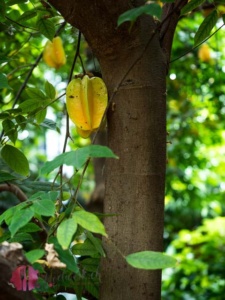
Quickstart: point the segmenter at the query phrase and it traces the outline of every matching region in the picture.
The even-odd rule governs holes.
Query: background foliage
[[[223,299],[225,287],[224,270],[225,227],[224,182],[224,145],[225,89],[224,85],[225,75],[225,54],[223,49],[225,44],[225,33],[223,27],[205,43],[209,46],[210,56],[209,61],[202,61],[198,55],[200,46],[193,49],[196,42],[194,36],[206,16],[206,9],[201,9],[180,19],[175,35],[168,80],[168,157],[165,222],[165,250],[176,258],[178,263],[175,268],[164,271],[163,278],[163,298],[180,299]],[[39,171],[46,161],[51,160],[62,152],[65,140],[67,141],[66,129],[65,91],[78,42],[78,31],[64,22],[60,15],[46,3],[37,1],[1,0],[0,47],[0,79],[1,131],[5,130],[6,135],[0,142],[14,145],[25,154],[29,162],[30,177],[20,175],[11,171],[1,158],[1,182],[9,181],[19,186],[30,200],[29,205],[36,209],[26,211],[26,217],[31,219],[33,213],[38,213],[37,199],[44,201],[45,213],[38,219],[49,227],[59,222],[54,215],[53,201],[70,199],[79,184],[81,171],[74,173],[74,167],[64,168],[63,187],[60,194],[58,188],[63,181],[55,173],[39,175]],[[6,217],[5,223],[2,224],[0,241],[8,240],[22,242],[30,260],[43,276],[39,278],[38,294],[42,296],[46,293],[52,295],[66,287],[71,289],[71,285],[79,297],[84,289],[97,298],[98,292],[98,265],[100,256],[104,255],[99,239],[94,237],[91,232],[86,232],[88,225],[79,221],[75,239],[77,243],[72,248],[72,252],[80,257],[72,269],[64,269],[61,282],[55,280],[54,274],[49,274],[41,264],[35,263],[36,259],[43,258],[43,252],[29,252],[43,247],[39,229],[28,221],[25,227],[15,228],[11,222],[14,205],[20,203],[16,197],[3,191],[0,195],[0,208],[2,214],[8,207],[12,208]],[[67,64],[56,70],[48,67],[43,61],[40,55],[48,38],[52,38],[57,30],[62,38],[67,58]],[[28,87],[41,90],[47,95],[46,80],[55,88],[56,95],[47,109],[43,108],[38,113],[22,112],[16,110],[18,106],[30,97]],[[78,199],[83,205],[88,200],[94,185],[93,167],[90,163],[79,190]],[[86,70],[96,72],[100,71],[86,42],[82,39],[79,52]],[[63,239],[61,246],[55,237],[48,240],[54,244],[62,262],[66,263],[72,259],[68,249],[68,242]],[[69,130],[72,138],[67,144],[67,150],[73,150],[90,144],[90,140],[84,140],[78,137],[72,124]],[[80,58],[78,59],[73,73],[82,73],[83,69]],[[62,232],[58,232],[58,239],[70,226],[73,219],[68,219],[68,223],[61,227]],[[222,17],[216,23],[215,30],[223,25]],[[27,86],[19,97],[16,96],[25,82]],[[98,227],[97,232],[105,234],[97,220]],[[30,70],[35,66],[28,82],[26,79]],[[16,221],[22,217],[19,209]],[[11,235],[7,228],[7,224],[11,226]],[[20,204],[22,211],[25,204]],[[223,6],[219,12],[223,14]],[[75,210],[79,214],[79,207]]]

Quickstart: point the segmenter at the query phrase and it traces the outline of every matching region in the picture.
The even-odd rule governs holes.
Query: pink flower
[[[38,278],[37,273],[38,275],[38,271],[34,270],[33,267],[24,265],[17,267],[13,272],[10,281],[18,291],[19,290],[25,291],[34,289]]]

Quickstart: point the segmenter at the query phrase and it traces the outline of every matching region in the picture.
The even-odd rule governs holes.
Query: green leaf
[[[47,96],[52,100],[53,100],[55,99],[56,91],[53,85],[47,81],[45,83],[45,91]]]
[[[57,230],[57,238],[59,243],[62,247],[64,249],[68,249],[71,243],[73,236],[75,233],[77,229],[77,224],[74,219],[66,219],[68,220],[64,220],[59,226]]]
[[[222,15],[223,22],[225,25],[225,14]]]
[[[216,10],[213,10],[211,14],[206,17],[200,26],[194,38],[194,44],[195,46],[199,44],[205,40],[210,34],[211,31],[216,24],[218,19],[218,15]]]
[[[1,153],[3,159],[12,170],[24,176],[28,176],[29,174],[29,165],[28,161],[26,157],[21,151],[14,147],[10,145],[6,145],[2,148]]]
[[[13,5],[23,3],[27,1],[23,0],[8,0],[7,3],[8,6],[12,6]]]
[[[16,235],[14,237],[10,238],[10,242],[21,242],[26,243],[26,241],[30,241],[34,242],[33,238],[32,238],[31,234],[22,232],[18,233],[16,233]]]
[[[35,88],[27,88],[26,91],[27,94],[30,99],[34,99],[38,101],[45,100],[47,99],[46,95],[39,89]]]
[[[92,243],[95,247],[99,254],[104,257],[106,256],[102,246],[102,244],[101,240],[100,240],[94,236],[91,232],[86,232],[86,235],[87,237]]]
[[[22,23],[28,20],[37,16],[37,13],[33,10],[29,10],[31,11],[25,11],[17,20],[17,22]]]
[[[73,254],[83,256],[94,256],[99,255],[99,253],[95,246],[93,244],[89,239],[87,239],[83,242],[85,243],[78,243],[73,246],[72,249]]]
[[[84,281],[84,286],[86,291],[88,291],[92,296],[93,294],[94,298],[99,299],[99,277],[97,275],[98,270],[99,266],[99,263],[97,267],[97,272],[94,272],[96,275],[89,278],[90,277],[86,277]]]
[[[151,4],[144,5],[136,8],[131,9],[125,12],[119,16],[117,24],[119,26],[126,21],[135,22],[138,17],[144,14],[149,14],[147,15],[155,16],[160,19],[162,11],[162,10],[159,4],[155,3],[151,3]]]
[[[9,117],[9,113],[6,111],[2,113],[0,113],[0,119],[5,119]]]
[[[0,171],[0,182],[1,182],[9,181],[14,180],[18,178],[9,173],[4,171]]]
[[[76,151],[72,151],[64,153],[58,156],[53,160],[45,163],[40,172],[41,175],[50,173],[50,172],[64,164],[68,165],[69,166],[73,166],[78,170],[84,165],[88,158],[100,157],[113,158],[118,158],[109,148],[105,146],[94,145],[90,145],[85,147],[77,149]]]
[[[25,252],[25,256],[30,263],[32,264],[39,259],[44,256],[45,252],[44,250],[40,249],[35,249],[30,251],[26,253]]]
[[[70,250],[67,249],[67,250],[62,249],[62,248],[58,241],[56,237],[51,237],[48,242],[48,243],[52,243],[54,244],[54,248],[59,255],[59,260],[67,265],[67,269],[75,273],[75,274],[79,274],[80,272],[78,267],[76,261],[75,257],[73,255]]]
[[[55,34],[55,27],[53,22],[48,19],[42,18],[38,20],[36,26],[37,24],[37,28],[40,32],[42,34],[47,38],[50,40],[52,40]]]
[[[33,204],[31,208],[34,210],[35,214],[37,214],[43,216],[53,216],[55,212],[55,207],[54,203],[50,200],[35,200],[37,201],[33,201]]]
[[[6,224],[8,224],[8,220],[10,220],[14,214],[16,210],[16,209],[15,205],[14,207],[12,207],[8,209],[0,215],[0,223],[1,225],[4,220]]]
[[[10,224],[9,226],[9,230],[10,230],[12,236],[14,236],[17,231],[22,227],[26,225],[31,219],[34,215],[34,213],[30,208],[26,208],[18,211],[14,214]]]
[[[16,126],[15,125],[11,120],[7,119],[5,119],[2,123],[2,125],[4,130],[4,134],[9,137],[10,140],[15,144],[18,135]]]
[[[27,120],[24,116],[20,115],[18,115],[18,117],[17,115],[15,119],[18,125],[19,125],[22,130],[24,130],[25,129],[27,124]]]
[[[190,12],[199,6],[204,2],[206,1],[204,0],[192,0],[186,4],[181,11],[182,16],[184,14],[188,14],[186,13]]]
[[[125,258],[128,264],[135,268],[142,269],[151,270],[162,269],[170,267],[174,267],[176,263],[175,259],[169,256],[159,252],[149,251],[141,251],[143,252],[139,252],[128,255]]]
[[[86,258],[81,261],[81,264],[86,271],[91,272],[96,272],[98,270],[100,262],[100,259],[98,258]]]
[[[43,127],[44,127],[51,130],[58,131],[59,133],[59,130],[56,123],[53,121],[49,119],[45,119],[40,125]]]
[[[4,0],[0,0],[0,22],[4,21],[6,13],[6,8],[5,1]]]
[[[37,232],[41,230],[42,230],[39,226],[33,223],[29,223],[27,224],[20,229],[19,231],[24,232]]]
[[[37,124],[41,124],[44,120],[46,116],[47,112],[47,111],[46,107],[45,109],[42,109],[35,114],[35,117]]]
[[[19,107],[22,111],[22,112],[26,114],[26,113],[30,113],[36,110],[42,106],[42,102],[40,102],[35,99],[30,99],[28,100],[27,100],[23,102],[19,105]]]
[[[0,54],[0,64],[7,62],[11,61],[10,60],[8,57],[4,56],[1,56]],[[1,16],[1,8],[0,9],[0,18]],[[0,0],[0,4],[1,2],[3,0]],[[0,6],[1,7],[1,3]]]
[[[11,88],[8,84],[7,76],[4,74],[0,73],[0,89],[7,88],[7,89],[11,89]]]
[[[75,221],[76,222],[82,227],[92,232],[102,234],[103,236],[107,236],[104,226],[97,216],[96,216],[92,213],[81,210],[82,211],[77,211],[73,213],[73,216],[72,216]]]

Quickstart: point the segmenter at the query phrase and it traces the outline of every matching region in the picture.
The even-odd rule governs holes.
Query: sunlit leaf
[[[58,156],[53,160],[45,163],[41,170],[41,174],[47,174],[64,164],[68,165],[69,166],[73,166],[77,169],[79,170],[84,164],[87,160],[89,158],[101,157],[112,158],[118,158],[108,147],[104,146],[94,145],[90,145],[79,149],[75,151],[72,151],[64,153]]]
[[[159,252],[149,251],[141,251],[143,252],[139,252],[128,255],[125,258],[128,264],[134,267],[134,268],[143,269],[149,270],[162,269],[170,267],[174,267],[176,263],[175,259],[169,256]]]
[[[218,19],[218,15],[216,10],[214,10],[206,17],[198,29],[198,30],[194,38],[194,44],[197,45],[204,41],[210,34],[211,31],[216,24]]]
[[[44,216],[53,216],[55,212],[55,206],[53,201],[49,200],[35,200],[37,201],[33,201],[33,205],[32,208],[36,214]]]
[[[28,20],[37,16],[37,13],[33,10],[29,11],[25,11],[17,20],[17,22],[22,23]]]
[[[40,101],[39,101],[35,99],[31,99],[27,100],[23,102],[19,105],[19,107],[22,111],[22,112],[26,114],[26,113],[30,113],[36,110],[43,105],[42,104]]]
[[[26,157],[21,151],[14,147],[10,145],[6,145],[2,148],[1,153],[2,157],[9,167],[16,172],[24,176],[28,176],[29,174],[29,165],[28,161]]]
[[[107,236],[104,226],[97,216],[96,216],[92,213],[81,210],[82,211],[77,211],[73,213],[73,218],[75,221],[76,222],[85,229],[86,229],[92,232],[101,234],[105,236]]]
[[[45,84],[45,91],[47,96],[52,100],[54,100],[56,93],[56,91],[54,87],[50,82],[46,81]]]
[[[35,88],[27,88],[26,91],[27,94],[30,99],[33,99],[38,101],[45,100],[47,99],[46,95],[39,89]]]
[[[42,109],[35,114],[35,118],[38,124],[41,124],[45,119],[47,113],[47,109],[45,108],[46,109]]]
[[[14,214],[11,222],[9,226],[9,230],[10,230],[12,236],[14,236],[17,231],[22,227],[28,223],[34,215],[34,213],[30,208],[26,208],[18,211]]]
[[[55,34],[55,27],[53,22],[48,19],[42,18],[37,21],[37,27],[40,32],[41,33],[47,38],[50,40],[52,40]]]
[[[30,251],[26,253],[25,252],[25,256],[30,263],[32,264],[37,260],[44,256],[45,252],[44,250],[40,249],[35,249]]]
[[[77,224],[74,219],[71,218],[71,219],[64,220],[59,226],[57,230],[57,238],[59,243],[62,247],[64,249],[68,249],[71,243],[73,235],[74,235],[77,229]]]

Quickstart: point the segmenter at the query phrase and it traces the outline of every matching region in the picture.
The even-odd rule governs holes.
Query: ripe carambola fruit
[[[43,59],[48,66],[52,67],[57,69],[66,63],[66,58],[63,46],[62,41],[60,37],[54,37],[52,41],[48,41],[45,46],[43,54]]]
[[[209,62],[211,57],[210,53],[210,49],[208,45],[207,44],[203,44],[199,49],[198,54],[199,59],[203,62]]]
[[[82,79],[80,78],[73,79],[69,84],[66,91],[66,100],[67,110],[70,118],[76,126],[78,134],[82,137],[85,138],[89,137],[91,133],[97,129],[100,125],[105,111],[107,106],[108,98],[107,89],[104,82],[101,78],[95,77],[89,78],[86,74]]]

